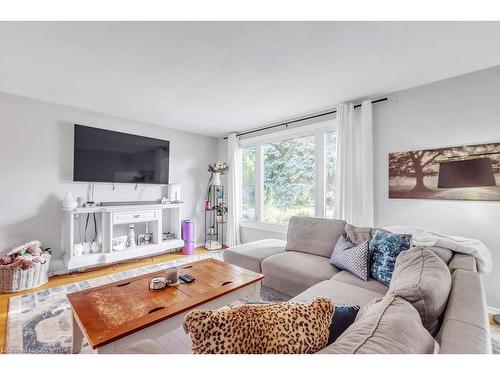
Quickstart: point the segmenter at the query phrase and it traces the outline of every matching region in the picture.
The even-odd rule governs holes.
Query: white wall
[[[410,199],[388,199],[388,153],[394,152],[479,143],[500,142],[500,67],[497,67],[391,94],[388,101],[374,105],[374,134],[375,222],[377,226],[392,225],[396,224],[423,227],[442,233],[480,239],[491,249],[493,257],[493,272],[483,277],[489,306],[500,307],[500,202],[459,201]]]
[[[181,198],[186,202],[181,217],[194,219],[199,243],[203,243],[203,203],[208,176],[207,164],[217,159],[217,139],[169,129],[165,127],[146,124],[87,111],[0,93],[0,252],[16,243],[34,239],[40,239],[45,246],[53,248],[57,257],[61,254],[60,243],[62,214],[61,203],[67,190],[71,189],[75,197],[86,197],[88,183],[72,183],[73,147],[73,124],[77,123],[146,136],[170,140],[170,182],[182,183]],[[138,200],[140,188],[136,192],[134,184],[117,184],[114,192],[109,184],[95,184],[95,201],[108,201]],[[166,187],[148,185],[144,193],[142,200],[153,200],[167,195]]]

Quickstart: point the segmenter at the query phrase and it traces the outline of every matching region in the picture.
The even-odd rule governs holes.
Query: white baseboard
[[[68,274],[68,269],[66,268],[62,259],[55,259],[57,260],[52,260],[50,265],[49,276],[50,277],[58,275]],[[205,243],[196,243],[195,246],[196,248],[200,247],[204,247]],[[91,268],[93,267],[88,267]]]
[[[51,261],[49,272],[49,277],[68,273],[68,271],[66,268],[62,259],[57,259]]]

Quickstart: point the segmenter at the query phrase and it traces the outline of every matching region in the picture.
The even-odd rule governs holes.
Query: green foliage
[[[326,201],[327,217],[333,217],[333,212],[329,212],[334,205],[335,182],[336,160],[336,132],[330,132],[326,133],[325,140],[325,190]]]
[[[263,215],[264,221],[273,223],[286,224],[291,216],[314,216],[314,198],[315,186],[314,182],[315,168],[315,145],[313,136],[306,136],[267,144],[263,146],[264,156],[264,210]]]
[[[279,209],[269,204],[264,204],[264,214],[265,222],[279,224],[287,224],[290,217],[295,216],[310,217],[314,217],[315,211],[314,205],[305,206],[301,206],[291,207],[283,209]]]
[[[265,144],[262,147],[264,160],[263,177],[264,187],[263,218],[265,222],[273,223],[286,224],[291,216],[314,216],[315,212],[315,140],[313,135]],[[255,219],[255,198],[256,178],[255,174],[256,150],[253,146],[242,149],[242,202],[243,218],[250,220]],[[336,132],[325,133],[325,186],[325,190],[327,205],[327,210],[332,209],[334,197],[336,150]]]
[[[229,166],[228,163],[224,162],[215,162],[208,165],[208,172],[213,173],[218,173],[222,175],[226,174],[229,170]]]
[[[314,157],[315,145],[313,136],[306,136],[272,143],[264,145],[264,205],[270,205],[279,209],[314,204],[314,185],[315,163]]]
[[[242,156],[242,205],[243,217],[246,219],[251,220],[255,219],[255,189],[256,185],[255,178],[255,160],[256,152],[255,147],[251,146],[243,149]]]
[[[228,212],[228,208],[226,204],[222,202],[217,205],[213,207],[212,208],[213,211],[216,211],[216,214],[219,216],[224,216],[222,215]]]

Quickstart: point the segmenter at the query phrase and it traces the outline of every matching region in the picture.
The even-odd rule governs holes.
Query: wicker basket
[[[18,266],[4,265],[0,265],[0,293],[9,293],[23,291],[29,289],[35,288],[47,283],[50,259],[50,254],[42,254],[41,256],[46,259],[44,263],[37,262],[32,264],[33,266],[25,270]]]

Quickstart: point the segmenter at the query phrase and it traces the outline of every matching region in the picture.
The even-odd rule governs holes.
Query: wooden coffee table
[[[252,301],[259,301],[262,275],[216,259],[205,259],[178,267],[180,274],[191,274],[197,279],[189,284],[183,284],[157,291],[150,291],[148,287],[150,278],[158,276],[164,276],[164,272],[155,272],[73,293],[67,295],[73,310],[73,354],[80,351],[84,336],[95,353],[111,353],[116,352],[134,342],[144,339],[154,339],[180,327],[186,314],[195,308],[206,309],[217,309],[245,297]]]

